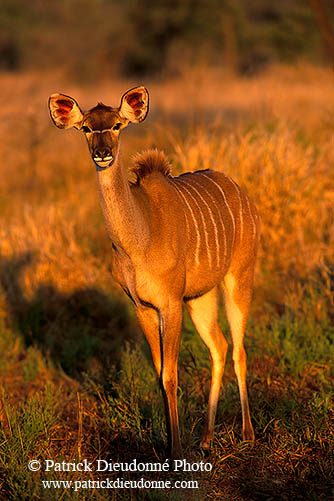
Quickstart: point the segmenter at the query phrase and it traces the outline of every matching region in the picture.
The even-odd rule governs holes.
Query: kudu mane
[[[142,179],[155,172],[158,172],[167,177],[171,177],[172,173],[172,168],[170,163],[164,152],[157,149],[153,149],[144,151],[135,155],[133,159],[135,165],[129,170],[134,173],[136,177],[136,184],[139,184]]]

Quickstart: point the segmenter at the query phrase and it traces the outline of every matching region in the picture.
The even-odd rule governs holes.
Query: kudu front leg
[[[167,309],[160,312],[160,336],[161,344],[162,366],[161,377],[160,382],[162,390],[165,406],[169,451],[172,459],[182,458],[182,449],[180,439],[178,415],[177,402],[178,374],[178,364],[182,318],[182,304],[169,304]]]
[[[154,366],[156,370],[159,382],[161,378],[161,349],[160,345],[159,322],[159,317],[158,313],[155,309],[151,308],[138,308],[136,311],[137,317],[141,326],[147,341],[150,347]]]
[[[182,450],[180,438],[179,421],[177,406],[177,389],[178,383],[177,370],[180,348],[180,344],[182,317],[182,307],[181,303],[173,303],[169,302],[168,307],[160,311],[160,329],[161,357],[162,365],[160,382],[165,405],[169,452],[172,459],[177,459],[182,457]]]
[[[168,439],[169,455],[174,459],[182,457],[182,451],[180,439],[179,428],[177,404],[177,395],[178,379],[177,370],[179,353],[182,318],[182,308],[181,304],[173,304],[173,306],[155,310],[154,308],[137,309],[137,316],[151,349],[154,366],[155,366],[162,391],[165,409]]]

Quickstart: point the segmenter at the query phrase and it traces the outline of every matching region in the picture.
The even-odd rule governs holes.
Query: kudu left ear
[[[69,128],[74,127],[79,129],[81,125],[83,119],[83,115],[81,110],[77,102],[72,98],[66,95],[60,94],[55,93],[50,96],[48,103],[49,108],[51,117],[54,123],[58,128],[65,129]]]
[[[146,88],[142,86],[136,87],[128,91],[123,95],[121,99],[121,103],[119,109],[120,116],[132,122],[138,123],[143,121],[146,117],[148,112],[149,106],[149,96],[148,92]]]

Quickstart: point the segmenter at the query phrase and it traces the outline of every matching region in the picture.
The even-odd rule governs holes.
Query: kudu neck
[[[127,170],[124,166],[119,153],[118,153],[112,166],[102,171],[97,171],[97,175],[101,205],[109,236],[118,249],[123,251],[130,256],[143,252],[145,245],[149,237],[148,226],[138,202],[135,198],[131,190]]]

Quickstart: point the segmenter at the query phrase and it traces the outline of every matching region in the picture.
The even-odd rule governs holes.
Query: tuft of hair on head
[[[133,159],[134,163],[134,167],[131,168],[131,172],[133,172],[136,176],[137,184],[142,179],[151,174],[155,172],[159,172],[163,175],[167,177],[171,177],[171,165],[167,157],[164,152],[155,148],[141,152],[136,154]]]

